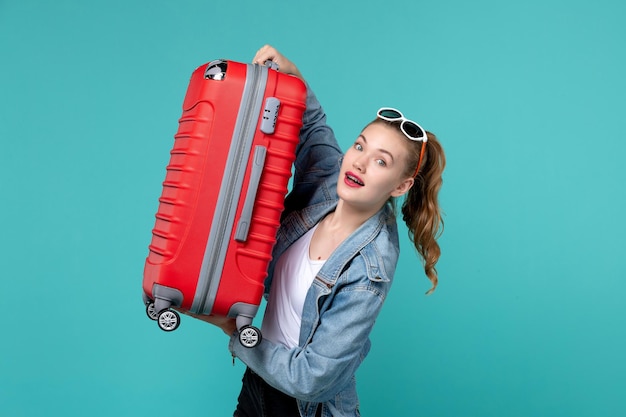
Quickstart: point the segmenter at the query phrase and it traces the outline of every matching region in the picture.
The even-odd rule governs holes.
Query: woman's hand
[[[233,318],[219,316],[207,315],[200,315],[176,309],[181,313],[197,319],[214,325],[220,328],[230,337],[237,329],[236,324],[236,320]]]
[[[258,50],[252,62],[258,64],[263,65],[265,61],[270,60],[274,62],[278,65],[278,70],[284,73],[293,75],[303,80],[303,76],[295,65],[277,50],[273,47],[269,45],[266,45]]]

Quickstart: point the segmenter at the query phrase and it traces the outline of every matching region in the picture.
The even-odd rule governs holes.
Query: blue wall
[[[248,61],[262,44],[271,42],[297,63],[317,93],[344,148],[381,105],[396,106],[434,132],[445,145],[449,162],[441,198],[446,214],[439,269],[441,284],[434,296],[424,297],[428,284],[406,239],[394,288],[373,334],[373,350],[358,374],[364,416],[527,417],[626,416],[626,320],[624,251],[626,231],[624,109],[626,62],[625,2],[532,0],[521,2],[479,1],[308,1],[150,1],[4,0],[0,2],[0,210],[0,292],[3,315],[0,340],[0,416],[80,416],[229,415],[234,406],[243,365],[233,366],[221,331],[188,318],[172,335],[160,331],[144,314],[139,285],[160,189],[189,75],[197,65],[217,57]]]

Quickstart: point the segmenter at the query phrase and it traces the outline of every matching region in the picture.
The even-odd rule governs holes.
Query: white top
[[[281,256],[276,264],[272,283],[261,330],[263,338],[273,342],[282,344],[290,348],[298,346],[303,305],[309,288],[326,260],[311,260],[309,256],[310,242],[317,225],[291,245]]]

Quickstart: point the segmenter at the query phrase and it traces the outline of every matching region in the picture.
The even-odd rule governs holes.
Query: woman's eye
[[[387,166],[386,162],[384,160],[380,159],[379,159],[375,161],[377,162],[376,163],[380,166],[384,167]]]
[[[355,143],[354,147],[355,149],[360,151],[363,150],[363,146],[359,143]]]

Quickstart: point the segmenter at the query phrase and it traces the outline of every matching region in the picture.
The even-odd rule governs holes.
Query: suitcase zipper
[[[241,190],[250,153],[267,81],[267,68],[259,65],[248,65],[248,74],[240,107],[239,114],[231,142],[226,169],[222,181],[218,200],[207,246],[204,257],[193,304],[192,311],[201,314],[211,314],[219,283],[229,242],[230,232],[233,228],[235,213],[238,203],[236,198]]]

